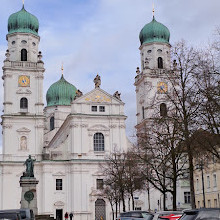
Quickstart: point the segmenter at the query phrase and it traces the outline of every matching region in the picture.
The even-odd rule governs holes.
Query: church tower
[[[8,33],[6,37],[8,44],[8,48],[6,52],[6,58],[4,61],[3,71],[4,101],[4,112],[2,116],[3,136],[3,160],[7,160],[24,161],[28,155],[31,155],[40,161],[43,148],[44,119],[43,112],[43,85],[44,71],[45,71],[41,53],[38,49],[40,38],[38,34],[39,23],[37,18],[25,10],[24,5],[21,10],[11,15],[8,20]]]
[[[170,71],[170,50],[171,46],[169,43],[170,33],[167,27],[160,23],[156,21],[154,15],[152,21],[144,26],[139,35],[141,46],[140,44],[141,65],[141,69],[137,68],[135,80],[136,92],[137,116],[137,123],[136,127],[138,132],[143,132],[143,129],[150,125],[151,118],[156,116],[157,114],[166,115],[167,113],[166,93],[168,92],[169,86],[167,80],[167,75]]]

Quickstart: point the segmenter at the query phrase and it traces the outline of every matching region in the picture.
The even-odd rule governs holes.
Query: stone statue
[[[76,91],[76,95],[74,99],[74,100],[82,96],[84,94],[79,90]]]
[[[29,157],[25,162],[24,165],[26,165],[26,172],[23,173],[23,177],[34,177],[34,161],[36,161],[32,159],[30,154]]]
[[[101,79],[99,75],[97,74],[98,75],[94,78],[93,82],[95,83],[95,88],[100,88],[101,83]]]
[[[20,140],[20,149],[22,150],[26,150],[27,148],[27,138],[24,136],[22,136]]]
[[[120,95],[122,94],[117,91],[113,94],[113,98],[114,97],[121,101]]]

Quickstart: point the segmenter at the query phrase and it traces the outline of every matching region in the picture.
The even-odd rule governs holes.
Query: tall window
[[[216,174],[213,174],[213,187],[217,187],[217,178]]]
[[[210,178],[211,177],[207,176],[207,188],[210,188]]]
[[[163,59],[160,57],[158,57],[158,67],[159,69],[163,69]]]
[[[211,200],[208,200],[208,208],[211,208]]]
[[[165,103],[161,103],[160,106],[160,116],[164,117],[167,116],[167,107]]]
[[[103,189],[103,188],[104,182],[103,184],[103,179],[96,179],[96,185],[97,189]]]
[[[62,179],[56,179],[56,190],[62,190]]]
[[[27,61],[27,50],[26,49],[22,49],[21,52],[21,61]]]
[[[198,192],[199,189],[199,179],[197,177],[196,182],[196,188]]]
[[[28,106],[28,102],[27,98],[24,97],[20,99],[20,109],[23,110],[27,110]]]
[[[95,133],[93,138],[94,144],[94,151],[104,151],[104,135],[101,133]]]
[[[54,128],[54,120],[55,122],[54,117],[53,115],[50,119],[50,131],[54,130],[55,126]]]
[[[214,199],[214,208],[217,208],[218,206],[217,199]]]
[[[186,203],[190,203],[191,201],[190,192],[184,192],[184,202]]]

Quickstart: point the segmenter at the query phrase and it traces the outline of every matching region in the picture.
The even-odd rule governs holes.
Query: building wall
[[[204,181],[205,203],[206,207],[211,208],[209,207],[216,208],[220,208],[220,164],[216,162],[217,163],[213,163],[211,160],[207,167],[203,167]],[[201,208],[199,207],[204,207],[203,201],[204,201],[203,193],[202,170],[200,169],[195,169],[194,179],[195,193],[196,207]]]

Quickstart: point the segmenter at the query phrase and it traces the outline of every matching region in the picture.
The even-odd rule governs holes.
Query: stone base
[[[37,178],[31,177],[21,177],[20,182],[20,186],[22,187],[21,202],[21,209],[23,208],[27,208],[32,209],[35,215],[39,214],[38,213],[37,202],[37,197],[36,186],[38,183],[39,181],[35,179]]]

